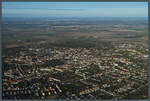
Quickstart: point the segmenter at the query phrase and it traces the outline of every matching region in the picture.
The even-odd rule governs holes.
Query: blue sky
[[[148,15],[148,3],[146,2],[3,2],[2,5],[2,16],[5,17],[147,17]]]

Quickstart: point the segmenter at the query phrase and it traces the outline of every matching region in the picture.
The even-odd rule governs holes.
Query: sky
[[[148,3],[146,2],[2,2],[2,17],[147,17],[148,15]]]

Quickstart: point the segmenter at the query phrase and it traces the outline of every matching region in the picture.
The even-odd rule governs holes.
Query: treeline
[[[90,38],[80,37],[76,39],[72,38],[66,38],[59,40],[61,41],[57,41],[54,43],[49,43],[50,46],[64,47],[79,48],[90,48],[105,49],[109,49],[114,47],[112,43],[110,42],[100,41],[93,38]]]

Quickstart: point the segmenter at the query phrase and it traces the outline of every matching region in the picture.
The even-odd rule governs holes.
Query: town
[[[92,99],[115,99],[138,98],[147,98],[148,77],[148,73],[147,69],[148,65],[148,46],[144,44],[140,44],[140,46],[138,42],[127,43],[119,42],[113,43],[113,48],[105,49],[105,45],[103,49],[94,48],[78,47],[63,47],[51,46],[45,42],[41,41],[31,45],[21,46],[15,48],[9,49],[5,52],[8,54],[3,54],[3,78],[2,76],[3,86],[2,88],[3,92],[2,97],[5,99],[49,99],[47,98],[56,99]]]

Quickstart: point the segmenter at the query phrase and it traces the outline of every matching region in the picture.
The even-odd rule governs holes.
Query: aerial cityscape
[[[3,2],[2,15],[3,19],[2,24],[2,94],[2,99],[73,99],[77,100],[84,99],[148,99],[148,26],[147,15],[148,4],[144,2],[129,2],[123,3],[119,2],[115,3],[107,2],[65,2],[67,3],[59,2],[25,2],[27,3],[19,2]],[[126,12],[129,8],[131,11]],[[113,13],[112,14],[110,8]]]

